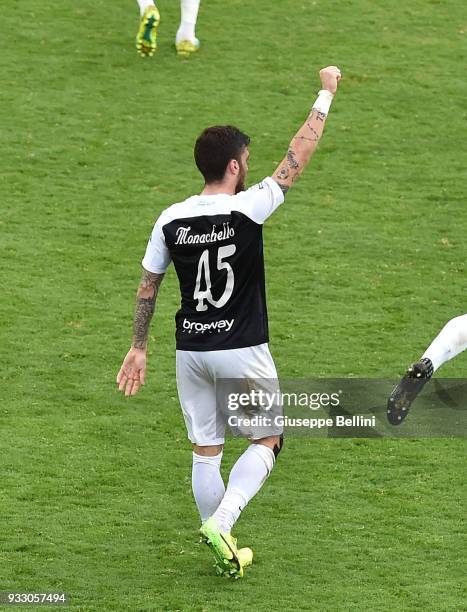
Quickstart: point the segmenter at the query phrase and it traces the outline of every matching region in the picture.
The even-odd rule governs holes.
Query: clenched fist
[[[330,93],[335,94],[337,90],[338,83],[341,78],[341,73],[338,67],[334,66],[329,66],[320,70],[320,76],[322,87],[322,89],[327,89]]]

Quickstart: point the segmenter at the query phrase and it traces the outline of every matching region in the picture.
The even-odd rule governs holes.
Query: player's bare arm
[[[124,392],[126,396],[135,395],[138,391],[140,387],[145,381],[146,359],[147,342],[148,338],[150,324],[155,310],[155,306],[158,293],[164,274],[156,274],[143,269],[143,273],[137,293],[133,330],[133,338],[132,345],[125,358],[117,376],[117,381],[120,391]]]
[[[285,194],[305,168],[317,147],[323,132],[328,110],[333,97],[337,90],[338,83],[341,77],[340,70],[334,65],[321,70],[320,75],[322,90],[307,119],[291,141],[286,155],[272,176]]]
[[[156,274],[143,269],[142,277],[138,288],[134,319],[133,340],[133,347],[139,349],[146,350],[150,323],[152,319],[155,309],[155,305],[160,285],[165,274]]]

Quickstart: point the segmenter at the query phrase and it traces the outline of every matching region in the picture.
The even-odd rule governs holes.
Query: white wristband
[[[317,111],[326,115],[328,114],[334,95],[330,91],[326,90],[320,90],[317,98],[312,107],[312,110],[317,110]]]

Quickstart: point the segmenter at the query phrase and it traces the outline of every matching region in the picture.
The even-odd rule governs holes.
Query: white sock
[[[274,466],[275,458],[273,451],[265,445],[253,443],[238,459],[231,471],[226,492],[219,506],[213,515],[222,532],[230,532],[241,512],[248,503],[260,489]]]
[[[222,451],[219,455],[210,457],[199,455],[193,452],[192,483],[193,494],[203,523],[215,512],[225,493],[225,486],[220,472],[220,468],[222,457]]]
[[[146,9],[150,6],[155,6],[154,1],[152,0],[137,0],[140,10],[141,15],[143,15]]]
[[[467,349],[467,314],[454,318],[448,322],[426,351],[422,357],[427,358],[431,360],[435,371],[441,367],[445,363],[453,358],[463,351]]]
[[[181,0],[181,20],[179,28],[176,35],[176,41],[177,43],[183,40],[188,40],[195,43],[195,29],[200,2],[200,0]]]

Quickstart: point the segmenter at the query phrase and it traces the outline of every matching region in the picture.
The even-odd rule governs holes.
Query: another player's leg
[[[432,376],[433,372],[433,366],[430,360],[423,358],[410,366],[401,380],[392,391],[387,403],[387,417],[389,422],[393,425],[399,425],[406,417],[412,403]]]
[[[452,319],[448,322],[423,355],[423,358],[428,359],[432,362],[434,371],[435,372],[445,363],[449,361],[465,350],[467,349],[467,313]]]
[[[160,21],[160,15],[158,10],[153,1],[154,0],[137,0],[140,8],[141,19],[139,28],[136,37],[136,47],[140,55],[144,57],[154,55],[157,47],[157,31]]]
[[[181,21],[176,36],[175,44],[178,55],[185,57],[189,56],[198,50],[201,42],[195,37],[195,30],[200,2],[200,0],[181,0]]]
[[[425,352],[420,360],[409,367],[404,376],[392,392],[388,400],[387,413],[389,422],[394,425],[400,424],[406,416],[412,403],[435,372],[445,363],[467,349],[467,315],[463,315],[453,319],[447,323]]]

